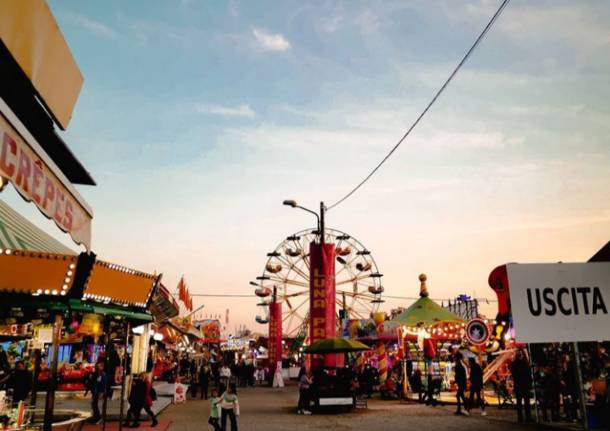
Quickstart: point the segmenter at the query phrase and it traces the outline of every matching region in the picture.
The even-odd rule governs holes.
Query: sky
[[[313,216],[280,205],[287,198],[312,208],[337,201],[365,176],[404,133],[473,42],[500,3],[496,0],[251,2],[245,1],[111,1],[49,0],[50,6],[86,80],[68,129],[62,136],[99,185],[78,189],[94,209],[93,250],[102,258],[146,271],[164,273],[164,283],[173,290],[182,274],[193,293],[252,293],[248,282],[262,273],[267,253],[291,233],[314,226]],[[431,298],[451,298],[463,293],[494,299],[486,277],[495,266],[508,262],[585,261],[610,239],[610,86],[607,78],[610,73],[610,4],[602,1],[512,1],[477,50],[421,123],[378,174],[351,198],[327,213],[327,224],[359,239],[375,255],[388,296],[417,296],[419,273],[427,273]],[[259,332],[265,328],[255,323],[256,299],[196,299],[207,314],[230,312],[230,327],[241,323]],[[10,190],[2,197],[55,237],[68,244],[70,239]],[[409,305],[409,300],[387,300],[384,309]],[[491,303],[486,313],[495,314]]]

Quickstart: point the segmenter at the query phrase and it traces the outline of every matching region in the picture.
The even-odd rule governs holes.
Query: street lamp
[[[316,216],[317,222],[317,226],[320,237],[321,243],[324,243],[325,231],[324,232],[325,224],[325,214],[326,208],[323,202],[320,202],[320,214],[316,213],[316,212],[302,206],[298,205],[295,200],[284,200],[283,205],[292,207],[293,208],[298,208],[310,213]]]

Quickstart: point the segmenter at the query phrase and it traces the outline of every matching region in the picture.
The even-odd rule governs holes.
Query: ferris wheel
[[[255,294],[261,298],[262,312],[256,318],[257,323],[268,324],[268,306],[272,299],[273,292],[275,287],[277,301],[282,303],[282,323],[284,336],[293,337],[304,333],[308,324],[310,288],[309,263],[309,244],[319,238],[319,232],[315,229],[307,229],[289,236],[271,252],[267,254],[268,258],[261,276],[257,277],[257,282],[250,282],[256,287]],[[325,243],[335,243],[335,250],[336,310],[344,310],[349,318],[358,319],[369,318],[372,312],[376,311],[382,302],[381,295],[384,289],[380,282],[382,276],[370,251],[359,241],[344,232],[334,229],[325,229]]]

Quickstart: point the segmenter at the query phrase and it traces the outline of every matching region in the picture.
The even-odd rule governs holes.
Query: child
[[[221,428],[219,422],[220,414],[219,412],[220,408],[219,404],[221,400],[219,396],[218,389],[214,388],[211,393],[210,414],[209,418],[208,423],[213,427],[214,431],[218,431],[222,429]]]

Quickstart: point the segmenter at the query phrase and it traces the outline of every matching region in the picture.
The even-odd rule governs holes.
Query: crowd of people
[[[251,361],[233,360],[233,355],[211,355],[194,357],[167,351],[164,355],[150,355],[147,372],[134,376],[129,390],[129,408],[125,425],[130,428],[139,426],[142,409],[150,418],[152,427],[158,423],[152,408],[156,395],[152,382],[156,379],[189,384],[191,397],[210,400],[211,408],[209,423],[215,430],[224,429],[230,422],[232,431],[236,429],[239,415],[238,388],[265,384],[270,385],[273,374],[265,366],[255,366]],[[531,354],[519,349],[510,363],[507,376],[492,375],[490,384],[499,392],[506,393],[515,403],[519,422],[533,421],[533,408],[537,409],[540,421],[582,421],[575,358],[570,345],[562,344],[531,345]],[[420,402],[432,405],[438,404],[442,387],[448,386],[430,364],[423,370],[415,366],[416,362],[407,360],[403,363],[397,360],[389,370],[386,379],[381,383],[378,369],[368,362],[360,369],[353,364],[332,370],[321,368],[311,372],[302,367],[298,377],[299,400],[296,413],[310,415],[312,403],[327,391],[341,396],[369,398],[378,392],[382,399],[400,399],[406,395],[405,389]],[[596,408],[602,416],[610,414],[610,401],[607,389],[610,385],[610,357],[603,343],[582,344],[580,352],[582,374],[588,411]],[[466,359],[459,350],[452,353],[453,373],[452,385],[455,390],[456,415],[469,415],[476,409],[486,416],[483,376],[484,363],[480,363],[471,355]],[[116,383],[117,370],[123,360],[111,351],[106,355],[102,355],[96,363],[94,370],[85,380],[86,391],[91,393],[92,422],[101,421],[100,402]],[[26,401],[33,385],[32,365],[23,360],[9,360],[5,351],[0,347],[0,386],[11,390],[13,402]]]

